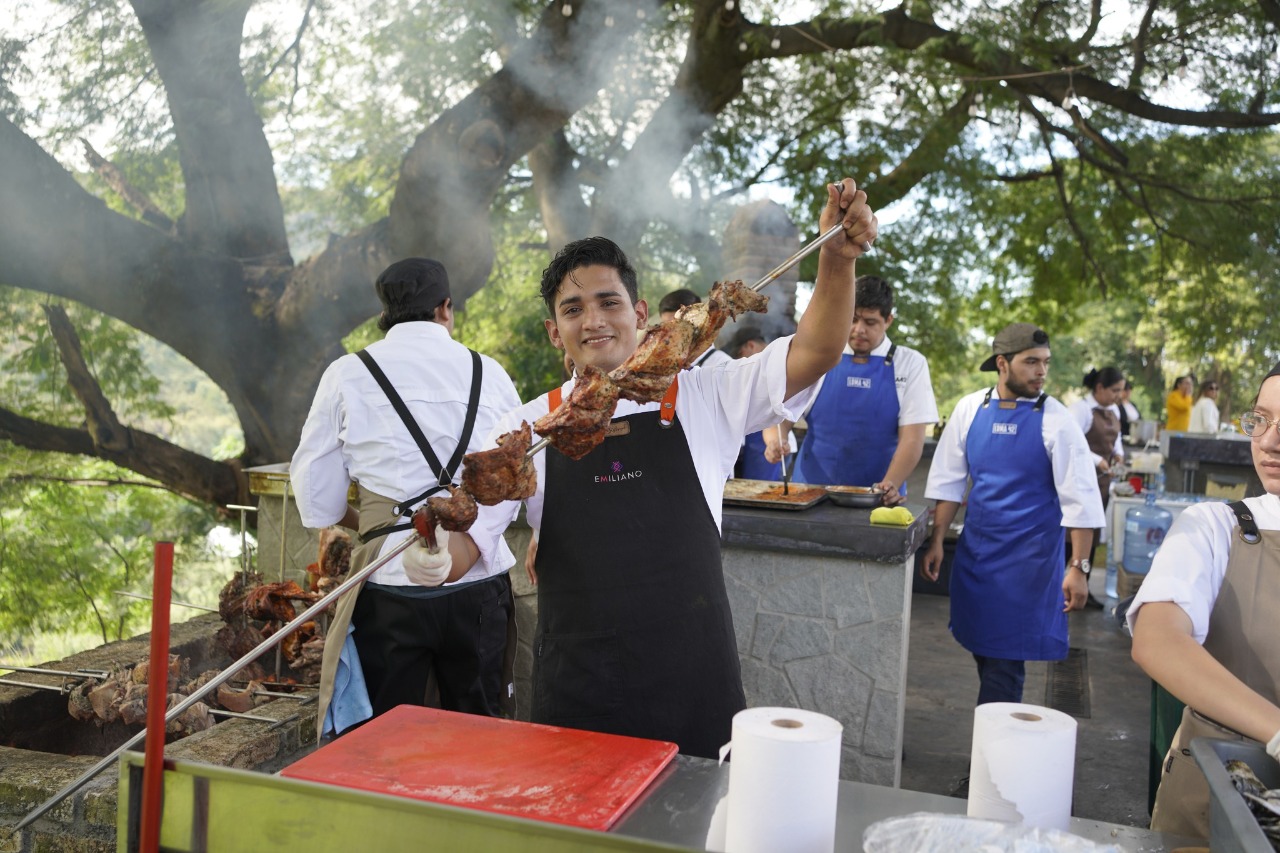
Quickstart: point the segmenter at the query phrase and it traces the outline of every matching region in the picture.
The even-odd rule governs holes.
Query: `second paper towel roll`
[[[727,853],[775,853],[783,850],[801,853],[830,853],[834,846],[842,729],[841,724],[828,716],[800,709],[767,707],[745,709],[733,718],[725,842]]]
[[[975,708],[967,813],[971,817],[988,818],[1062,830],[1068,829],[1072,801],[1077,723],[1072,717],[1052,709],[1020,703],[986,703]]]

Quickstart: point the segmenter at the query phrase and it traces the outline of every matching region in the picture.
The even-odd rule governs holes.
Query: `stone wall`
[[[31,853],[36,850],[82,853],[116,851],[116,835],[118,762],[111,765],[15,837],[8,829],[100,761],[104,756],[138,730],[118,724],[99,730],[93,724],[75,721],[67,714],[65,697],[51,691],[0,686],[0,816],[0,853]],[[276,771],[314,747],[316,704],[279,698],[253,710],[253,714],[279,720],[295,718],[276,729],[266,723],[232,719],[166,746],[165,757],[268,772]],[[221,623],[215,613],[172,626],[171,651],[191,658],[194,671],[227,664],[229,660],[215,648],[212,637]],[[40,664],[41,668],[65,670],[110,668],[113,663],[138,662],[149,655],[149,634],[109,644],[57,661]],[[96,747],[98,755],[67,755],[18,745],[42,743],[78,750]],[[22,674],[19,680],[59,686],[59,677]]]

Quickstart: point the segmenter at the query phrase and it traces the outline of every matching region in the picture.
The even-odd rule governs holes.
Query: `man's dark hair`
[[[556,293],[564,279],[580,268],[596,265],[611,267],[617,271],[633,303],[639,301],[636,271],[621,248],[607,238],[596,236],[586,238],[566,244],[543,271],[540,285],[541,295],[549,313],[554,317],[554,302]]]
[[[664,295],[659,304],[659,314],[667,312],[675,312],[683,307],[701,302],[702,298],[693,291],[687,288],[680,288]]]
[[[855,294],[855,307],[859,310],[868,308],[877,310],[887,321],[893,313],[893,290],[891,285],[882,278],[872,275],[865,275],[857,278]]]
[[[450,288],[446,268],[438,261],[426,258],[410,257],[393,263],[380,273],[374,284],[375,291],[384,309],[377,322],[378,329],[385,332],[399,323],[436,320],[436,310],[450,300]]]

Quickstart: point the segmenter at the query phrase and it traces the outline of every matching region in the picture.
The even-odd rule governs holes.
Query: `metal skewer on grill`
[[[411,535],[364,568],[349,577],[333,590],[265,640],[166,712],[164,719],[167,724],[212,691],[226,682],[263,653],[276,647],[286,637],[324,610],[342,595],[363,582],[378,569],[389,563],[417,542],[418,537]],[[83,786],[107,767],[113,764],[124,751],[133,747],[143,740],[148,730],[144,728],[79,776],[79,777],[29,813],[11,829],[11,835],[15,835]]]

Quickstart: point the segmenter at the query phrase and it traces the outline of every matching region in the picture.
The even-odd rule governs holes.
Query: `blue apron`
[[[782,477],[782,463],[770,463],[764,458],[765,444],[762,431],[746,435],[740,456],[740,460],[736,476],[747,479],[752,479],[766,481],[780,481]]]
[[[807,431],[798,455],[792,480],[799,483],[837,485],[870,486],[884,477],[897,447],[900,404],[896,388],[893,359],[897,347],[894,343],[885,356],[863,356],[843,355],[839,364],[827,373],[817,398],[806,415]]]
[[[963,527],[951,569],[951,630],[958,643],[975,655],[1016,660],[1057,660],[1065,657],[1068,649],[1067,614],[1063,612],[1064,532],[1052,464],[1042,438],[1044,394],[1035,402],[993,400],[989,390],[971,425],[965,446],[972,483]]]

